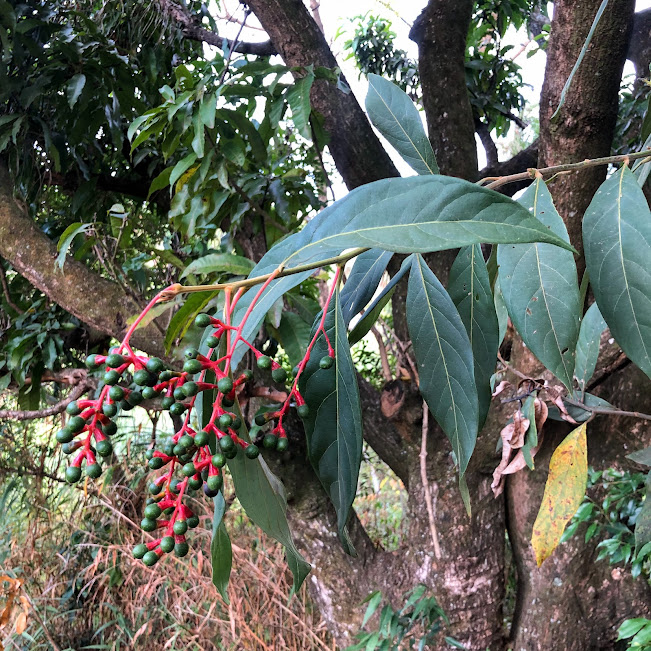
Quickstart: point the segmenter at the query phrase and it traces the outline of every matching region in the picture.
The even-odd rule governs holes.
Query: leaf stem
[[[651,421],[651,415],[635,411],[627,411],[614,408],[600,407],[592,407],[568,397],[564,397],[563,401],[573,406],[577,407],[595,414],[613,415],[633,417]]]

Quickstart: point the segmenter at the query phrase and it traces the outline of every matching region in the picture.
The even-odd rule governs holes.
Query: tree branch
[[[18,421],[29,420],[48,417],[62,413],[71,402],[77,399],[87,391],[93,388],[92,384],[84,382],[74,388],[66,398],[60,402],[50,407],[38,410],[25,411],[21,410],[0,410],[0,419],[5,420],[14,420]]]

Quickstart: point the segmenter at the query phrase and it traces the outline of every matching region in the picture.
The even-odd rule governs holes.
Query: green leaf
[[[66,94],[68,102],[70,108],[73,108],[80,96],[86,82],[86,75],[79,73],[74,75],[67,85],[66,90]]]
[[[302,359],[305,351],[310,342],[311,326],[298,315],[292,312],[284,311],[278,328],[276,332],[278,338],[289,359],[292,366],[297,365]]]
[[[83,232],[87,232],[93,225],[92,223],[84,223],[76,222],[67,227],[60,237],[57,245],[57,249],[59,252],[56,259],[56,264],[59,269],[63,269],[68,251],[76,236]]]
[[[190,294],[181,307],[174,315],[169,324],[165,337],[164,344],[166,353],[169,353],[175,341],[182,338],[192,324],[194,319],[216,295],[217,297],[218,292],[199,292]]]
[[[546,244],[531,243],[498,247],[498,255],[500,287],[510,318],[524,342],[534,355],[571,391],[575,359],[575,350],[580,326],[581,308],[576,266],[571,252]],[[539,178],[527,189],[519,202],[555,234],[568,243],[569,239],[564,223],[554,207],[551,196],[543,180]]]
[[[487,269],[479,244],[462,248],[450,270],[448,291],[459,313],[469,337],[474,360],[474,373],[479,405],[479,428],[483,426],[490,407],[491,399],[490,379],[495,370],[499,345],[499,326]]]
[[[314,346],[308,362],[299,380],[300,391],[309,409],[309,414],[304,420],[309,460],[334,505],[337,516],[337,524],[341,540],[346,552],[355,556],[355,551],[349,539],[346,526],[356,491],[362,452],[362,413],[355,367],[353,362],[347,337],[347,331],[342,312],[340,292],[336,289],[325,318],[324,329],[335,353],[335,366],[328,369],[320,369],[320,359],[329,354],[326,339],[321,333]],[[321,317],[317,316],[317,325]]]
[[[200,121],[209,129],[214,128],[215,124],[216,104],[217,98],[215,93],[211,93],[203,96],[199,110]]]
[[[464,474],[476,442],[479,413],[477,391],[474,378],[472,349],[465,327],[452,300],[434,274],[427,266],[422,256],[417,255],[412,262],[406,303],[407,323],[418,368],[420,383],[420,390],[434,417],[450,440],[461,474]]]
[[[314,80],[314,73],[308,69],[308,73],[303,77],[295,81],[294,85],[286,91],[286,98],[292,113],[293,120],[296,127],[301,136],[306,139],[311,140],[312,136],[309,120],[311,111],[310,104],[310,90]]]
[[[640,512],[637,517],[635,525],[635,546],[636,550],[640,549],[646,544],[651,541],[651,470],[646,478],[646,489],[645,498]]]
[[[618,629],[618,640],[626,639],[632,637],[646,625],[650,621],[645,618],[634,618],[625,620]]]
[[[595,302],[587,311],[581,323],[576,349],[576,361],[574,375],[581,391],[585,391],[587,383],[591,378],[596,367],[599,351],[601,335],[607,326],[599,310],[598,306]]]
[[[651,446],[634,452],[625,457],[639,464],[651,467]]]
[[[321,212],[299,232],[286,238],[274,245],[253,270],[252,276],[270,273],[282,265],[286,269],[340,254],[345,249],[357,247],[374,248],[403,253],[437,251],[484,242],[517,243],[540,241],[571,249],[570,245],[552,232],[519,204],[498,193],[457,178],[434,175],[430,176],[385,179],[359,187]],[[243,331],[244,336],[248,341],[258,329],[264,315],[279,297],[311,275],[311,270],[273,281],[261,297]],[[248,292],[239,302],[235,317],[238,322],[258,289]],[[244,351],[242,346],[234,359]]]
[[[363,620],[361,627],[363,628],[376,611],[380,604],[382,599],[382,594],[379,590],[372,593],[365,599],[363,603],[368,602],[368,604]]]
[[[534,462],[532,454],[532,450],[538,445],[538,435],[535,416],[535,401],[536,395],[535,393],[527,397],[522,407],[522,413],[524,417],[529,420],[529,426],[525,436],[525,442],[522,448],[523,457],[528,467],[533,470],[534,468]]]
[[[566,95],[571,85],[573,79],[581,64],[584,57],[588,50],[591,41],[598,24],[605,9],[608,3],[608,0],[603,0],[597,11],[596,15],[587,37],[581,50],[578,58],[562,90],[559,104],[551,119],[553,120],[558,114],[565,101]]]
[[[225,508],[225,501],[221,492],[214,499],[215,503],[213,521],[213,527],[211,545],[212,579],[213,583],[222,597],[226,604],[230,603],[228,596],[227,591],[232,565],[232,548],[229,535],[226,528],[223,520],[223,516]]]
[[[255,264],[248,259],[234,254],[212,253],[195,260],[186,267],[181,277],[182,278],[190,274],[199,274],[226,273],[233,275],[247,275],[253,268]]]
[[[168,187],[170,184],[170,179],[173,169],[172,167],[168,167],[155,177],[150,186],[148,193],[148,198],[155,192],[164,188]]]
[[[342,313],[346,324],[350,323],[351,319],[363,309],[373,297],[383,276],[389,262],[394,254],[376,249],[371,249],[360,254],[355,260],[349,276],[341,292]]]
[[[372,123],[413,169],[420,175],[438,174],[439,170],[433,149],[425,132],[420,114],[413,102],[397,85],[374,74],[368,74],[369,89],[366,99],[366,109]]]
[[[169,182],[170,186],[174,186],[178,179],[193,165],[197,159],[197,155],[193,152],[192,152],[176,163],[170,175]]]
[[[646,199],[633,174],[625,166],[606,180],[598,190],[586,212],[583,221],[583,239],[586,264],[596,302],[616,341],[626,354],[647,376],[651,377],[651,266],[651,214]]]

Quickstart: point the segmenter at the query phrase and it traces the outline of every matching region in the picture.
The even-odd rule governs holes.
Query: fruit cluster
[[[249,459],[256,459],[260,452],[258,445],[249,441],[237,405],[237,394],[254,375],[247,369],[234,378],[231,360],[238,343],[247,346],[255,357],[258,368],[271,371],[273,382],[287,382],[287,373],[277,362],[257,349],[242,337],[242,330],[251,309],[237,327],[229,323],[240,293],[227,297],[224,321],[204,313],[195,318],[196,326],[208,330],[204,339],[208,350],[205,356],[195,349],[186,350],[182,371],[171,369],[160,359],[136,354],[129,344],[129,339],[139,322],[162,294],[153,300],[127,333],[121,345],[111,350],[108,355],[90,355],[85,363],[92,371],[104,367],[103,386],[97,398],[76,400],[68,405],[69,421],[56,435],[66,454],[74,454],[66,472],[66,480],[72,484],[81,480],[83,464],[87,477],[98,478],[103,470],[97,457],[108,457],[114,449],[109,438],[119,429],[115,420],[120,411],[128,411],[146,400],[160,398],[162,408],[183,419],[180,429],[158,449],[147,449],[148,466],[152,471],[164,471],[150,482],[148,498],[141,527],[145,532],[157,532],[152,541],[135,546],[133,555],[151,567],[165,554],[172,551],[181,558],[190,551],[186,539],[187,530],[199,525],[199,517],[183,502],[188,493],[201,489],[208,498],[216,497],[222,488],[224,468],[228,460],[242,454]],[[315,342],[321,334],[327,338],[329,355],[320,360],[321,368],[331,368],[334,363],[334,352],[325,332],[323,316],[304,357],[294,371],[294,379],[280,410],[257,415],[254,422],[260,427],[276,421],[259,441],[265,449],[283,451],[288,447],[288,441],[283,420],[291,406],[295,406],[303,419],[310,413],[298,389],[298,380],[308,361]],[[214,395],[212,411],[201,428],[192,419],[197,398],[204,391]],[[226,351],[222,357],[217,358],[217,350]]]

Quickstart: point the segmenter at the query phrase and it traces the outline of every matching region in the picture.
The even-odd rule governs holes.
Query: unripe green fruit
[[[151,532],[157,529],[157,523],[155,519],[145,518],[141,522],[141,529],[147,532]]]
[[[160,457],[153,457],[148,461],[148,465],[150,469],[155,470],[159,469],[163,467],[164,463],[163,459]]]
[[[110,421],[110,422],[102,426],[102,429],[105,435],[109,436],[113,436],[117,431],[118,427],[116,423],[112,421]]]
[[[212,321],[211,317],[205,313],[201,313],[196,316],[195,321],[195,325],[200,328],[206,328],[211,325]]]
[[[147,505],[144,511],[144,515],[146,519],[155,520],[161,515],[162,511],[159,505],[155,503],[150,503],[152,504]]]
[[[104,440],[99,441],[96,446],[97,452],[100,456],[105,457],[109,456],[113,452],[113,447],[110,441],[106,439],[102,439]]]
[[[277,445],[278,439],[275,435],[269,433],[264,436],[263,441],[263,447],[270,450],[275,449]]]
[[[97,355],[93,354],[91,354],[86,358],[85,363],[86,367],[90,370],[95,370],[99,368],[100,364],[96,362]]]
[[[178,444],[176,444],[173,449],[173,452],[171,456],[181,457],[186,451],[184,447]]]
[[[283,383],[287,380],[287,374],[284,368],[280,367],[272,370],[272,378],[274,382]]]
[[[320,359],[319,365],[321,369],[328,369],[332,367],[334,363],[334,358],[333,358],[329,356],[325,356]]]
[[[133,375],[133,380],[136,385],[142,386],[146,386],[147,382],[148,382],[150,377],[150,373],[145,369],[140,369],[135,371]]]
[[[199,354],[199,351],[195,348],[187,348],[184,354],[186,359],[190,360],[191,359],[196,359]]]
[[[218,338],[214,336],[209,336],[205,341],[205,343],[208,347],[209,348],[213,349],[218,347],[220,342],[219,338]]]
[[[122,355],[115,353],[109,355],[106,360],[107,367],[112,368],[117,368],[123,365],[126,361]]]
[[[69,403],[66,408],[66,412],[71,416],[75,416],[79,415],[82,411],[82,410],[78,405],[77,401],[76,400]]]
[[[56,437],[57,442],[63,444],[71,442],[75,438],[75,433],[71,431],[68,427],[64,427],[57,432]]]
[[[123,399],[125,393],[123,388],[116,385],[111,387],[109,391],[109,396],[112,401],[117,402]]]
[[[186,521],[188,525],[189,528],[195,528],[200,524],[200,520],[198,516],[193,514],[192,516],[188,517]]]
[[[202,487],[203,482],[200,478],[196,477],[197,478],[193,477],[188,480],[188,488],[192,490],[197,490]]]
[[[167,441],[162,447],[162,452],[167,456],[173,456],[173,450],[175,446],[174,442],[170,441]]]
[[[173,396],[175,400],[179,401],[184,400],[186,396],[181,387],[176,387],[173,392]]]
[[[105,373],[104,380],[105,385],[112,386],[117,384],[120,378],[120,374],[114,370],[110,370]]]
[[[174,552],[177,557],[184,557],[188,554],[189,550],[189,546],[187,542],[180,542],[175,545]]]
[[[222,400],[221,406],[224,408],[231,408],[235,404],[233,400],[225,396],[224,396]]]
[[[174,373],[169,370],[167,370],[160,373],[159,378],[160,382],[165,382],[169,380],[173,377],[174,377]]]
[[[62,448],[61,448],[63,453],[67,455],[72,453],[73,452],[77,449],[73,443],[63,443]]]
[[[259,369],[266,370],[272,367],[272,361],[268,356],[264,355],[263,355],[257,358],[257,365]]]
[[[189,451],[191,452],[186,452],[186,453],[179,456],[178,460],[181,464],[185,464],[191,461],[194,455],[194,451]]]
[[[137,406],[143,402],[144,398],[141,392],[139,391],[132,390],[129,394],[126,399],[129,404],[133,406]]]
[[[231,426],[232,428],[233,429],[237,431],[238,430],[242,427],[242,419],[238,416],[236,416]]]
[[[266,414],[262,413],[264,414],[257,414],[254,421],[256,425],[260,426],[260,427],[265,425],[268,421]]]
[[[154,457],[154,449],[152,448],[146,449],[145,456],[148,461]]]
[[[85,470],[88,477],[95,479],[100,477],[102,473],[102,466],[98,463],[94,463],[86,466]]]
[[[235,446],[233,439],[229,436],[224,436],[219,439],[219,446],[223,452],[226,452],[233,449]]]
[[[210,435],[207,431],[202,430],[197,432],[194,438],[195,445],[198,447],[202,447],[208,443]]]
[[[117,405],[113,404],[109,404],[107,403],[103,405],[102,410],[104,414],[105,415],[110,418],[114,417],[117,413],[118,409]]]
[[[307,418],[309,416],[310,410],[307,404],[302,404],[297,408],[297,412],[299,416],[303,419]]]
[[[150,482],[148,489],[151,494],[156,495],[161,492],[161,487],[155,482]]]
[[[233,388],[233,383],[231,379],[227,377],[224,377],[219,380],[217,384],[218,390],[223,394],[227,394],[231,392]]]
[[[161,405],[163,409],[167,409],[169,410],[170,408],[175,402],[174,398],[170,396],[167,396],[162,399],[161,404]]]
[[[71,432],[77,433],[81,431],[86,425],[86,420],[79,416],[73,416],[68,422],[66,426]]]
[[[282,452],[286,450],[288,447],[288,439],[285,437],[279,437],[276,445],[276,449],[278,452]]]
[[[143,558],[148,551],[149,551],[146,545],[141,543],[137,545],[133,548],[132,553],[134,557],[135,558],[139,560]]]
[[[170,408],[169,410],[170,414],[177,416],[181,416],[186,410],[186,405],[180,402],[175,402]]]
[[[211,464],[216,468],[223,468],[226,463],[226,459],[225,457],[222,453],[218,452],[212,456],[211,460]]]
[[[188,450],[194,446],[194,441],[193,437],[187,434],[183,434],[178,441],[178,444],[184,448],[186,450]]]
[[[134,405],[132,405],[128,402],[125,400],[123,400],[118,403],[120,409],[124,411],[131,411],[134,407]]]
[[[207,484],[211,491],[219,491],[223,484],[223,479],[222,475],[210,475],[207,480]]]
[[[192,397],[198,394],[199,388],[196,383],[191,381],[184,384],[181,388],[182,392],[185,397]]]
[[[144,400],[151,400],[159,395],[160,394],[151,387],[144,387],[142,390],[141,394]]]
[[[245,369],[242,374],[243,378],[244,376],[244,381],[247,382],[253,379],[253,372],[249,369]]]
[[[188,526],[186,520],[177,520],[173,526],[173,530],[176,535],[183,535],[187,532]]]
[[[220,416],[218,422],[219,427],[221,430],[225,430],[229,428],[233,423],[233,419],[231,415],[225,413]]]
[[[202,364],[199,360],[193,359],[189,359],[184,363],[183,370],[186,373],[194,375],[201,372],[203,368]]]
[[[182,480],[175,478],[170,483],[170,491],[175,494],[177,494],[180,492],[179,485],[180,484]]]
[[[150,567],[156,564],[159,560],[158,554],[154,551],[148,551],[144,556],[142,560],[145,565]]]
[[[160,549],[164,552],[169,553],[174,549],[175,543],[173,536],[166,536],[161,539],[160,545]]]
[[[150,373],[156,375],[160,374],[165,368],[164,362],[160,359],[156,357],[151,357],[146,363],[146,370]]]
[[[196,469],[193,463],[192,462],[188,462],[183,466],[182,470],[182,474],[187,477],[190,477],[196,474]]]
[[[245,451],[245,455],[250,459],[254,459],[258,457],[260,452],[258,447],[255,445],[251,444],[246,447]]]
[[[82,473],[81,468],[71,466],[66,469],[65,474],[65,478],[68,483],[75,483],[79,481]]]

